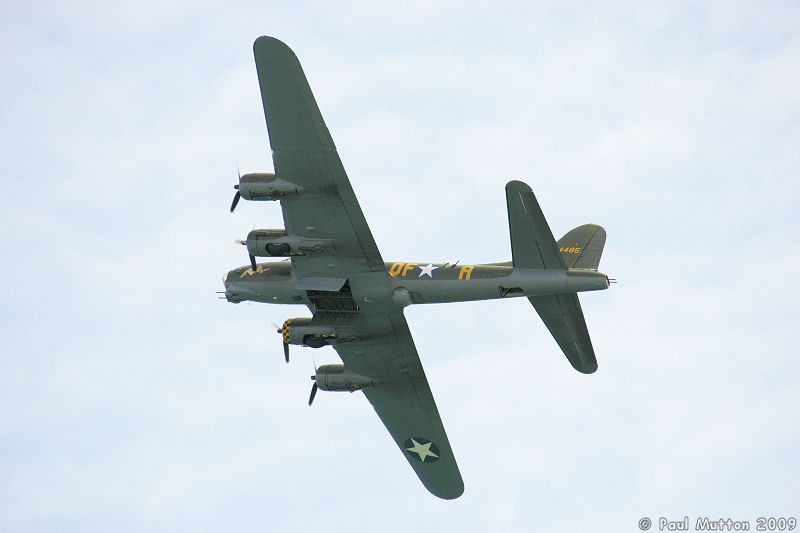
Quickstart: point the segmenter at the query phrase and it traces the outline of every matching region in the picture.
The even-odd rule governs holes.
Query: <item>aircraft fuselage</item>
[[[509,264],[460,265],[416,262],[385,263],[387,276],[380,272],[364,275],[365,279],[371,278],[371,282],[349,288],[357,305],[391,301],[400,308],[412,304],[457,302],[602,290],[609,287],[609,278],[604,274],[593,270],[575,269],[529,269],[515,268]],[[226,299],[231,302],[251,301],[281,304],[311,304],[308,294],[309,289],[317,289],[310,280],[297,277],[289,261],[259,263],[255,270],[249,266],[231,270],[224,278]]]

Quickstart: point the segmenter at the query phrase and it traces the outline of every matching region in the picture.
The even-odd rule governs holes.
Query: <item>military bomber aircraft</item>
[[[597,271],[606,236],[602,227],[592,224],[578,226],[556,242],[529,185],[513,180],[506,187],[512,262],[473,265],[383,261],[298,60],[290,48],[275,38],[263,36],[254,42],[254,54],[274,164],[274,173],[241,174],[230,212],[240,200],[281,202],[285,229],[253,229],[242,244],[246,245],[251,264],[228,272],[224,279],[226,301],[307,305],[313,317],[287,319],[280,329],[287,364],[290,344],[315,348],[331,345],[345,364],[326,364],[316,369],[309,405],[318,391],[362,391],[426,488],[439,498],[454,499],[463,493],[464,485],[402,310],[412,304],[456,302],[527,296],[574,369],[587,374],[597,371],[597,364],[577,292],[608,289],[611,279]],[[257,262],[261,258],[285,258],[276,262]]]

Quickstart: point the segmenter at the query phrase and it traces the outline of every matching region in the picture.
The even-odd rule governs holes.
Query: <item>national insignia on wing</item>
[[[430,440],[418,437],[411,437],[404,442],[404,449],[408,452],[410,456],[424,463],[438,461],[440,454],[440,449],[432,442]]]

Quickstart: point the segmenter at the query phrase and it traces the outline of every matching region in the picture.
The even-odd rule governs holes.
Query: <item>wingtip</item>
[[[262,44],[262,45],[267,43],[270,41],[278,41],[275,37],[264,35],[257,37],[254,43],[254,45],[258,44]]]
[[[531,187],[527,183],[517,180],[512,180],[507,183],[505,187],[506,191],[528,191],[532,192]]]
[[[263,52],[267,52],[271,49],[290,49],[285,43],[278,39],[274,37],[270,36],[259,36],[254,42],[253,47],[254,53]]]
[[[463,482],[453,487],[450,487],[446,490],[439,490],[435,492],[429,489],[431,493],[441,499],[448,500],[454,500],[458,498],[463,495],[464,491],[464,487]]]

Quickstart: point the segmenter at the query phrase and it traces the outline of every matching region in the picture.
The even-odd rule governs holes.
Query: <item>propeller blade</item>
[[[252,268],[254,271],[258,268],[256,263],[255,258],[253,255],[249,255],[250,260]]]
[[[289,344],[285,342],[283,343],[283,347],[285,358],[285,360],[288,365],[289,361]]]
[[[318,388],[318,387],[315,381],[312,387],[311,392],[309,399],[308,405],[311,406],[312,404]]]
[[[237,192],[236,192],[230,208],[230,212],[233,213],[240,199],[241,195],[239,191],[237,189]]]

